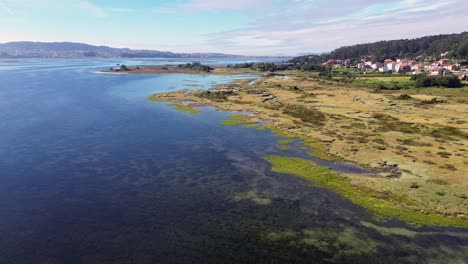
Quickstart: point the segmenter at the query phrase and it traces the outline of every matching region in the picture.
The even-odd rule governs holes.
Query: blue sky
[[[205,0],[133,0],[0,0],[0,42],[24,40],[41,41],[69,41],[138,49],[152,49],[179,52],[220,52],[234,54],[257,55],[291,55],[329,51],[340,46],[388,39],[409,38],[435,34],[460,32],[468,30],[467,0],[276,0],[237,0],[227,1]]]

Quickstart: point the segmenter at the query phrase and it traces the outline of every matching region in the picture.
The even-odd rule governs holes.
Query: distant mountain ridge
[[[149,50],[134,50],[127,48],[114,48],[106,46],[96,46],[82,43],[66,42],[39,42],[21,41],[19,42],[11,42],[0,44],[0,58],[91,58],[95,57],[104,58],[154,58],[158,57],[167,58],[183,58],[218,57],[230,57],[237,58],[245,57],[247,56],[238,55],[215,53],[176,53],[163,51]]]
[[[315,62],[319,63],[331,59],[338,59],[343,60],[347,59],[358,60],[364,58],[368,58],[374,61],[382,61],[388,58],[394,59],[399,58],[417,58],[418,56],[427,57],[444,57],[458,59],[468,59],[468,32],[463,32],[458,34],[453,34],[435,35],[412,39],[404,39],[383,41],[347,46],[336,49],[328,54],[300,56],[293,59],[292,62]]]

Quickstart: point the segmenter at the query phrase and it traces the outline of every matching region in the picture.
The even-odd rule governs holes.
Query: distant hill
[[[362,44],[342,47],[335,50],[328,54],[302,56],[294,58],[291,62],[322,61],[329,59],[355,59],[368,58],[374,61],[382,61],[388,58],[394,59],[399,58],[415,58],[419,56],[440,58],[442,53],[445,57],[457,59],[468,59],[468,32],[464,32],[457,34],[452,34],[429,36],[413,39],[407,39],[383,41],[372,43]]]
[[[218,57],[244,57],[239,55],[234,55],[215,53],[178,53],[150,50],[134,50],[126,48],[115,48],[104,46],[95,46],[81,43],[65,42],[32,42],[25,41],[21,42],[12,42],[0,44],[0,58],[90,58],[94,57],[107,58],[160,58],[183,58]]]

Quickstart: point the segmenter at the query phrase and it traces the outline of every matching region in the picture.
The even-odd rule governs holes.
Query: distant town
[[[376,61],[368,61],[364,59],[358,62],[353,64],[350,59],[343,60],[331,59],[322,63],[323,66],[329,66],[335,68],[356,68],[365,72],[396,73],[411,73],[414,75],[418,75],[423,73],[427,73],[427,75],[436,76],[448,76],[453,74],[464,77],[464,76],[468,75],[468,61],[462,61],[452,60],[444,57],[448,53],[443,53],[439,55],[441,58],[437,60],[431,60],[423,59],[422,56],[415,59],[411,59],[399,58],[395,60],[391,59],[387,59],[382,62]]]

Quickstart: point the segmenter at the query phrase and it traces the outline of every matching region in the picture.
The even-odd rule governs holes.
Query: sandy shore
[[[117,75],[126,75],[130,73],[126,72],[122,72],[106,71],[97,71],[94,73],[98,74],[102,74]]]

